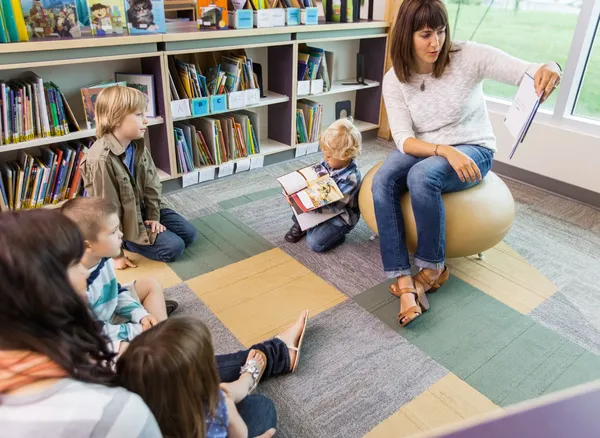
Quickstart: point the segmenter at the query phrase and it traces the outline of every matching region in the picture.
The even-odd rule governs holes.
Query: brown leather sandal
[[[423,313],[429,309],[429,303],[424,291],[423,286],[419,283],[415,283],[415,288],[405,288],[399,289],[397,284],[392,284],[389,289],[392,294],[399,297],[407,293],[411,293],[415,295],[416,306],[413,306],[398,314],[397,320],[403,328],[406,326],[417,318]]]
[[[424,286],[429,284],[430,288],[426,293],[432,293],[436,292],[439,288],[443,286],[445,282],[449,279],[449,270],[447,266],[445,266],[443,271],[437,279],[432,279],[423,271],[425,270],[420,270],[413,278],[414,281],[419,283]]]

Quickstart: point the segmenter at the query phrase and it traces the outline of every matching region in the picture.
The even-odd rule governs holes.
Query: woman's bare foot
[[[417,305],[415,295],[412,293],[405,293],[400,296],[400,314],[408,309]],[[398,290],[415,287],[413,280],[411,276],[402,276],[397,279],[397,284]],[[401,325],[404,321],[404,318],[398,321]]]
[[[302,311],[295,322],[295,323],[279,334],[279,338],[287,345],[296,347],[298,343],[303,330],[307,311]],[[293,365],[296,359],[297,351],[292,349],[288,349],[289,353],[290,361],[290,371],[292,371]]]
[[[266,363],[264,359],[264,356],[259,353],[258,350],[252,349],[249,353],[246,362],[246,364],[252,360],[255,360],[256,365],[259,369],[263,369],[266,367]],[[239,380],[244,382],[247,386],[248,391],[254,384],[254,378],[249,372],[241,373]]]

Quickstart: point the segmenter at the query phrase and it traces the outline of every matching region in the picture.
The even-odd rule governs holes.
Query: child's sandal
[[[254,359],[248,360],[240,370],[240,375],[245,373],[249,373],[252,378],[254,383],[248,392],[248,396],[254,391],[255,391],[263,375],[266,368],[267,360],[266,355],[262,352],[258,350],[255,350],[256,354],[262,357],[264,364],[261,368],[258,364]]]

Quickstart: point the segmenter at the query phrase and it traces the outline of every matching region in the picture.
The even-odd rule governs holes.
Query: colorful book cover
[[[31,38],[81,38],[81,31],[77,11],[76,0],[21,0],[21,4],[26,25]]]
[[[127,13],[127,17],[128,27],[130,34],[166,33],[166,22],[164,8],[164,0],[124,0]]]
[[[198,19],[197,22],[199,28],[209,28],[226,29],[228,26],[228,11],[227,0],[197,0]]]
[[[96,36],[115,35],[121,35],[126,33],[127,25],[124,0],[88,0],[91,33]]]

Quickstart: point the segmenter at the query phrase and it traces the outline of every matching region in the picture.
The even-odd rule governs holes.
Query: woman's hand
[[[443,146],[440,150],[440,156],[446,158],[449,163],[456,172],[461,182],[477,182],[481,180],[482,176],[480,170],[474,161],[468,156],[459,150],[451,146]]]
[[[542,104],[550,95],[559,84],[561,77],[559,73],[549,68],[545,65],[544,65],[538,69],[534,77],[534,83],[537,95],[541,97]]]

